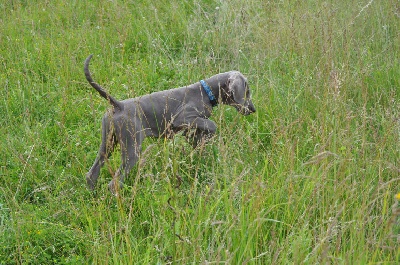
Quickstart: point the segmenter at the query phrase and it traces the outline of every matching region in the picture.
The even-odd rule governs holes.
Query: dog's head
[[[228,91],[227,92],[228,96],[227,103],[230,105],[235,107],[240,114],[244,115],[248,115],[255,112],[256,110],[251,100],[251,93],[248,85],[247,80],[240,72],[233,71],[228,79],[227,87]]]

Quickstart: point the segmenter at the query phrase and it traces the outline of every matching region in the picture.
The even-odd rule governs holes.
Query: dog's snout
[[[245,106],[243,106],[239,109],[238,109],[240,113],[246,116],[251,114],[255,112],[256,112],[256,110],[253,104],[251,102]]]

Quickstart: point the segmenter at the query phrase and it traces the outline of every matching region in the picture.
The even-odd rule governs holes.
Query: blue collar
[[[217,100],[213,94],[211,89],[208,85],[204,80],[200,80],[200,82],[202,86],[210,100],[212,107],[217,106],[215,105],[219,105],[218,104]]]

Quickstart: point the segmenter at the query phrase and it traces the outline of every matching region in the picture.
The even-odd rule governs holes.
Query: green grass
[[[238,1],[191,0],[179,1],[22,1],[3,1],[0,5],[0,166],[0,264],[363,264],[394,264],[400,262],[400,209],[394,195],[400,191],[400,64],[400,5],[395,1]],[[212,119],[218,124],[218,135],[203,149],[192,150],[181,136],[172,141],[146,139],[143,162],[132,171],[121,196],[117,198],[108,193],[107,184],[121,161],[117,151],[101,172],[100,182],[94,195],[86,189],[84,176],[95,158],[100,140],[100,120],[108,105],[87,83],[83,74],[83,60],[91,53],[95,54],[91,67],[95,79],[117,98],[122,99],[192,83],[220,72],[236,69],[248,76],[257,113],[245,118],[228,106],[217,106]]]

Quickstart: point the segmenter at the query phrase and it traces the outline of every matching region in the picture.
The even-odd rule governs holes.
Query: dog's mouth
[[[255,112],[256,111],[253,105],[244,106],[237,104],[234,105],[234,106],[240,114],[245,115],[243,116],[247,116]]]

